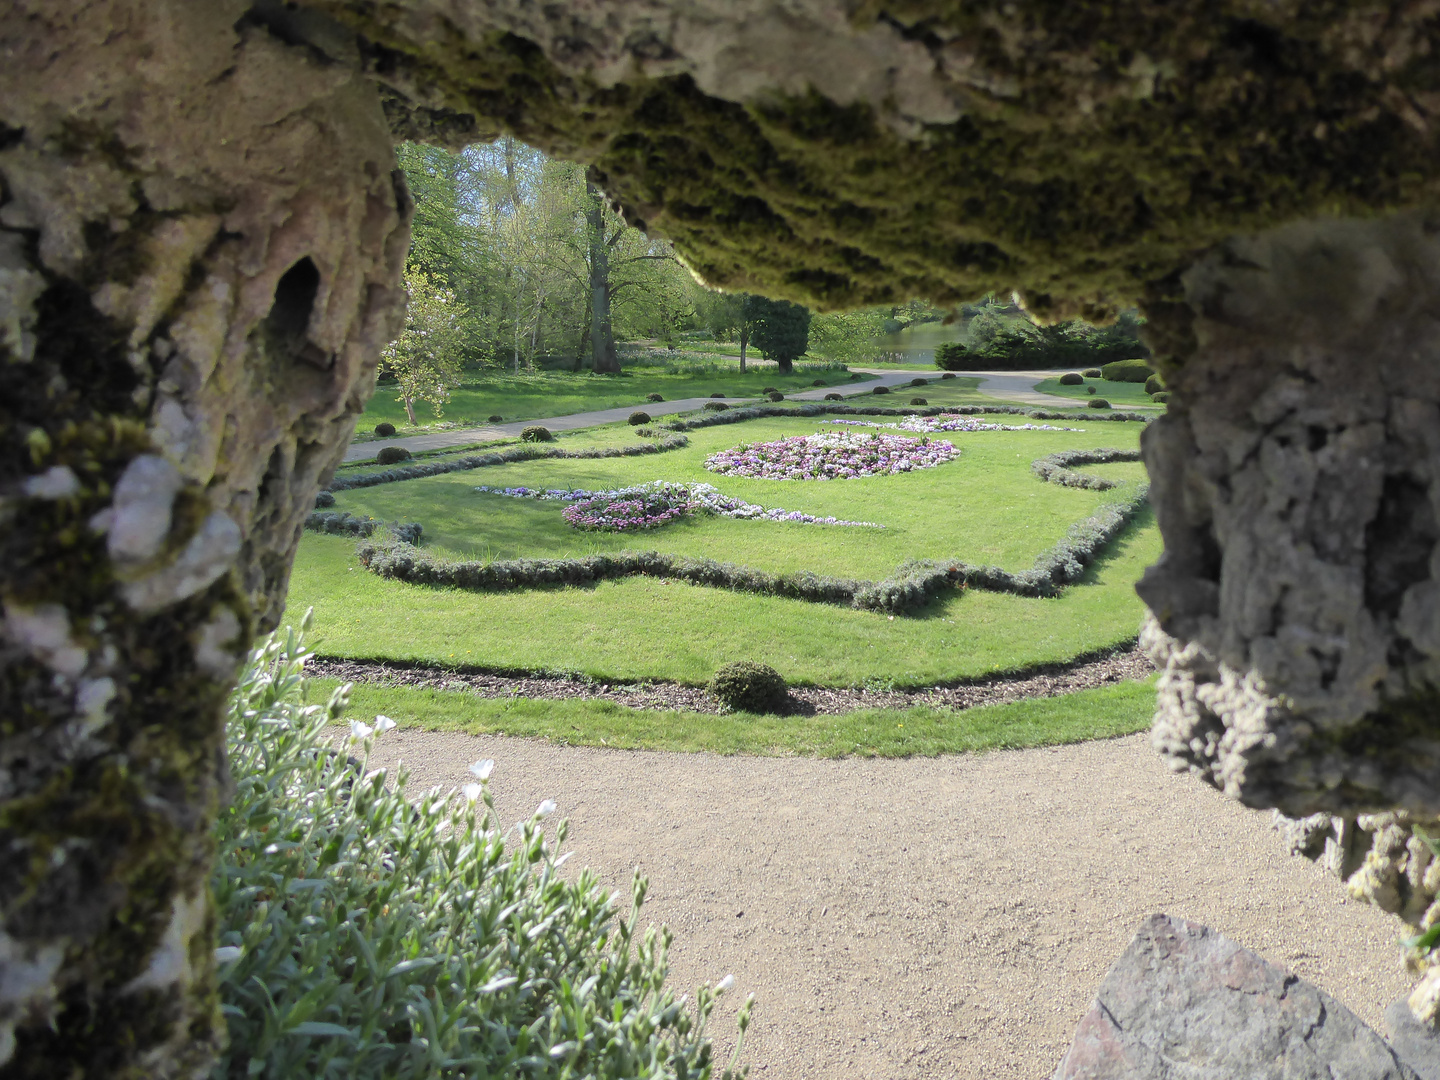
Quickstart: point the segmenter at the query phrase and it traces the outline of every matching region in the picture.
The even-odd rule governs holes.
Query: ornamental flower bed
[[[686,516],[709,515],[741,519],[859,527],[884,528],[877,523],[845,520],[829,516],[819,516],[777,508],[768,508],[720,493],[712,484],[683,484],[658,481],[610,491],[593,491],[582,489],[539,489],[524,487],[476,486],[477,492],[523,498],[572,503],[561,512],[564,520],[573,527],[587,531],[626,532],[659,527]]]
[[[959,454],[952,442],[894,435],[851,432],[826,432],[807,436],[795,436],[761,444],[745,444],[711,455],[704,463],[707,470],[723,474],[756,478],[791,480],[828,480],[899,474],[943,464]]]
[[[1018,431],[1027,430],[1040,430],[1078,432],[1084,429],[1043,424],[1006,425],[982,422],[971,416],[944,414],[930,417],[910,417],[897,423],[842,419],[826,420],[821,423],[846,426],[880,428],[908,431],[926,435],[941,432]]]

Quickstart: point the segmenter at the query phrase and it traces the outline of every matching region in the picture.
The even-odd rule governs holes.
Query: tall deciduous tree
[[[750,340],[766,359],[777,363],[781,372],[793,371],[793,361],[807,352],[811,313],[808,308],[791,302],[750,295],[746,301],[746,311],[751,327]]]
[[[464,346],[465,307],[453,291],[422,270],[408,269],[405,276],[408,304],[405,326],[401,334],[383,350],[381,360],[382,372],[395,378],[399,389],[398,400],[402,402],[411,425],[418,423],[413,404],[423,400],[431,405],[437,418],[441,416],[451,388],[460,380]]]

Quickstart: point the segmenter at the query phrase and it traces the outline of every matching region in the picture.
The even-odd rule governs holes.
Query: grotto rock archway
[[[667,235],[709,281],[836,307],[924,296],[943,304],[1013,287],[1037,314],[1101,316],[1138,301],[1173,389],[1170,413],[1145,439],[1166,554],[1142,585],[1168,671],[1157,732],[1163,751],[1250,804],[1303,812],[1440,814],[1434,683],[1440,648],[1435,599],[1440,393],[1435,372],[1440,95],[1436,15],[1428,5],[1225,2],[1202,6],[919,0],[602,0],[586,5],[535,5],[513,0],[21,0],[0,14],[0,497],[4,623],[0,726],[0,1066],[17,1075],[198,1075],[217,1036],[207,931],[208,824],[223,793],[219,707],[250,634],[277,621],[303,514],[344,450],[398,316],[409,203],[389,149],[394,138],[461,144],[509,131],[550,152],[589,162],[631,219]]]

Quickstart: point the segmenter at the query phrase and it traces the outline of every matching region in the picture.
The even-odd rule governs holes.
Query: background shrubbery
[[[558,873],[565,822],[547,838],[542,824],[553,802],[508,832],[495,816],[487,782],[490,762],[475,764],[477,782],[461,792],[429,792],[411,801],[404,772],[391,776],[332,748],[330,733],[347,702],[343,688],[324,705],[303,704],[303,644],[293,631],[283,642],[273,636],[254,653],[230,702],[226,732],[235,792],[215,827],[218,858],[213,880],[219,935],[219,996],[230,1039],[212,1076],[407,1080],[494,1077],[691,1080],[709,1072],[712,1051],[704,1029],[718,991],[703,987],[692,1010],[666,990],[668,932],[636,934],[646,883],[636,877],[628,919],[618,920],[610,897],[588,870],[569,882]]]
[[[1067,366],[1098,365],[1104,362],[1151,356],[1137,332],[1141,322],[1134,313],[1123,313],[1113,325],[1099,328],[1077,320],[1042,326],[1004,305],[978,307],[968,326],[967,343],[949,343],[938,346],[935,353],[936,365],[946,371],[998,369],[1054,368]]]

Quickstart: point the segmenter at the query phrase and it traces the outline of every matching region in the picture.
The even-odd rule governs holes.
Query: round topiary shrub
[[[727,396],[724,392],[715,392],[710,395],[713,398],[723,398]]]
[[[330,490],[322,490],[317,493],[314,505],[317,509],[333,507],[335,504],[335,496]]]
[[[646,401],[653,403],[659,403],[664,401],[663,396],[658,393],[651,393],[646,396]]]
[[[928,400],[924,397],[917,396],[910,399],[910,405],[915,406],[924,406],[928,405]]]
[[[1092,386],[1087,386],[1087,393],[1092,395],[1098,391],[1095,386],[1091,385]]]
[[[941,380],[946,380],[955,379],[957,376],[953,373],[945,373],[940,376]]]
[[[778,392],[776,388],[772,386],[763,387],[761,393],[765,395],[768,395],[772,393]]]
[[[704,410],[717,412],[726,410],[730,407],[724,402],[709,401],[704,406]]]
[[[1151,398],[1152,402],[1162,404],[1167,403],[1170,398],[1170,393],[1167,391],[1163,391],[1152,394]]]
[[[817,387],[823,387],[828,385],[823,379],[817,379],[812,382],[812,386]]]
[[[785,680],[776,670],[767,665],[751,661],[737,661],[725,665],[717,670],[708,687],[709,691],[723,704],[733,710],[757,713],[778,711],[786,702],[788,694]]]
[[[1147,378],[1144,387],[1146,393],[1153,395],[1165,389],[1164,382],[1158,374],[1153,374]]]
[[[1083,373],[1084,378],[1103,378],[1103,372],[1098,368],[1090,368],[1084,370]]]
[[[374,431],[375,436],[386,437],[394,436],[397,430],[394,425],[388,422],[383,422],[375,426]]]
[[[381,465],[392,465],[411,458],[411,452],[403,446],[388,446],[381,449],[376,456],[377,463]]]
[[[850,377],[851,381],[855,381],[860,380],[865,377],[860,373],[856,372],[851,374]]]
[[[769,401],[774,402],[780,402],[784,400],[784,395],[778,391],[774,391],[767,394],[766,396]]]
[[[1111,405],[1109,401],[1103,398],[1097,397],[1087,400],[1087,407],[1094,409],[1110,409]]]
[[[889,387],[884,385],[878,385],[872,389],[872,393],[878,395],[891,393]]]
[[[646,424],[650,422],[651,418],[646,412],[636,410],[628,418],[628,423],[632,426],[638,426]]]
[[[498,423],[503,422],[503,417],[499,414],[492,414],[487,418],[487,422],[492,423]]]
[[[928,379],[917,377],[911,380],[910,385],[913,387],[922,387],[928,385]]]
[[[1061,385],[1083,385],[1084,378],[1080,373],[1074,372],[1069,372],[1062,375],[1058,380]]]
[[[554,437],[552,433],[545,427],[537,425],[532,425],[523,429],[521,433],[521,440],[527,442],[548,442],[553,441]]]
[[[829,401],[839,401],[843,400],[843,395],[832,392],[833,393],[828,393],[824,396],[824,400]]]

